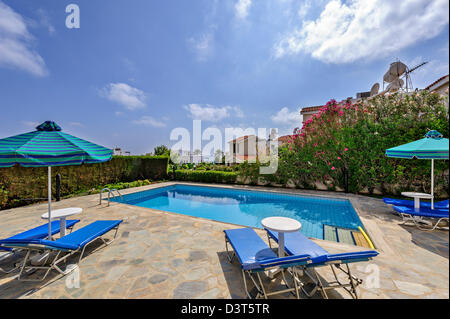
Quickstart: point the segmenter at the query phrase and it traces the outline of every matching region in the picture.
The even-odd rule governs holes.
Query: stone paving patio
[[[39,283],[17,281],[17,271],[7,275],[0,273],[0,298],[245,298],[239,265],[228,263],[225,253],[223,230],[240,226],[116,203],[99,205],[99,194],[63,200],[53,204],[53,209],[68,207],[82,207],[84,212],[75,218],[81,219],[75,230],[97,219],[123,219],[116,241],[109,246],[92,253],[95,245],[86,253],[77,272],[64,278],[54,272],[44,281]],[[350,199],[380,254],[370,262],[351,265],[352,272],[366,281],[357,288],[361,298],[449,298],[449,231],[424,232],[409,226],[400,225],[400,218],[392,214],[391,209],[378,199],[356,195],[325,192],[266,188],[257,187],[261,190],[288,192]],[[30,206],[0,211],[0,237],[4,238],[43,223],[39,216],[48,210],[45,203]],[[326,241],[314,240],[330,252],[355,251],[357,247]],[[330,298],[349,298],[348,294],[340,288],[329,293]],[[128,193],[173,184],[163,183],[122,191]],[[332,274],[327,266],[317,271],[325,279],[331,279]],[[272,288],[280,284],[279,280],[265,280]],[[265,232],[257,230],[261,237],[266,240]],[[378,282],[372,278],[379,278],[379,288],[373,286]],[[280,298],[290,298],[292,295],[281,295]],[[79,288],[75,280],[79,275]],[[219,186],[237,188],[242,186]]]

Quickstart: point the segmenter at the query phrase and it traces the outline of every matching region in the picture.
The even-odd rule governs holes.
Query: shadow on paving
[[[243,299],[248,298],[245,292],[244,282],[239,262],[234,258],[232,263],[230,263],[227,256],[227,251],[217,253],[230,294],[232,299]],[[262,272],[261,277],[262,281],[267,292],[281,290],[286,288],[281,275],[276,275],[274,279],[271,279]],[[314,285],[308,276],[305,275],[299,278],[307,291],[311,291]],[[294,299],[296,298],[295,294],[287,292],[279,295],[269,296],[269,298],[280,299]],[[343,299],[342,295],[334,289],[326,291],[329,299]],[[246,274],[247,282],[251,296],[255,297],[258,292]],[[286,278],[290,287],[295,287],[291,275],[285,275]],[[311,299],[323,299],[322,294],[318,291]],[[300,299],[307,299],[309,298],[301,289],[300,294]],[[328,286],[327,282],[324,277],[318,275],[325,286]]]
[[[0,282],[11,279],[0,285],[0,299],[16,299],[22,297],[29,296],[38,291],[59,280],[64,280],[64,276],[55,270],[51,270],[45,279],[41,281],[21,281],[17,280],[20,269],[18,269],[8,274],[0,273]],[[7,270],[6,264],[13,265],[18,262],[21,262],[25,256],[25,252],[20,252],[4,261],[0,265],[0,267]],[[87,247],[84,253],[81,262],[101,246],[105,247],[102,241],[96,241]],[[62,262],[59,264],[60,268],[64,270],[66,265],[78,263],[80,253],[77,253],[67,258],[66,262]],[[31,272],[27,275],[23,276],[24,279],[35,279],[42,278],[46,270],[37,270]]]
[[[408,231],[411,235],[412,240],[411,240],[414,244],[431,252],[439,255],[445,258],[449,259],[449,234],[448,230],[435,230],[431,231],[423,230],[418,229],[415,225],[399,225],[403,228]]]
[[[402,218],[394,211],[392,207],[384,204],[378,203],[378,205],[372,201],[367,201],[361,204],[364,210],[372,213],[363,215],[369,219],[377,219],[385,222],[398,224],[401,227],[410,233],[412,238],[411,242],[418,246],[438,255],[448,259],[449,257],[449,234],[448,230],[439,230],[439,229],[431,231],[423,230],[418,229],[414,224],[410,224],[406,225],[402,224]]]
[[[359,201],[359,204],[363,210],[359,213],[366,218],[370,219],[381,220],[385,222],[393,223],[397,223],[401,221],[401,219],[397,213],[396,213],[392,207],[386,204],[380,200],[373,200],[369,199],[364,201]]]

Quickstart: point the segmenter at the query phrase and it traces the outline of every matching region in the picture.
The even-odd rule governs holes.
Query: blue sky
[[[401,2],[380,0],[329,1],[291,0],[174,0],[158,1],[136,0],[101,0],[53,1],[0,0],[0,138],[33,130],[37,124],[46,120],[55,120],[66,132],[112,148],[118,146],[137,154],[152,151],[154,146],[169,143],[170,131],[177,126],[192,129],[192,119],[201,119],[203,127],[279,128],[280,133],[289,133],[302,122],[298,112],[301,107],[324,104],[332,98],[339,100],[370,89],[375,82],[380,82],[390,63],[399,59],[411,67],[425,60],[430,63],[413,74],[413,85],[421,89],[449,71],[449,0],[405,0]],[[80,9],[80,29],[66,28],[66,5],[76,3]]]

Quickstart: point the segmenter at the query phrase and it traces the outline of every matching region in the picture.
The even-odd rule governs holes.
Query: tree
[[[168,156],[170,155],[170,151],[168,147],[164,145],[161,145],[154,148],[154,155],[157,156],[167,155]]]

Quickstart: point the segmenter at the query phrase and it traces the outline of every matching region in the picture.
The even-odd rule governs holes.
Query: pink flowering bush
[[[344,187],[344,171],[348,173],[349,191],[357,193],[364,191],[373,192],[376,188],[386,194],[407,190],[430,191],[430,160],[412,160],[389,158],[384,155],[386,149],[422,138],[431,129],[437,130],[447,137],[449,136],[448,98],[443,98],[438,94],[422,91],[409,94],[394,94],[387,96],[381,96],[355,103],[330,101],[320,109],[318,113],[304,123],[302,127],[295,129],[292,141],[279,150],[279,166],[275,179],[283,184],[292,179],[299,188],[315,188],[318,181],[332,189]],[[436,190],[444,197],[448,196],[448,161],[441,160],[435,161],[436,171]]]

